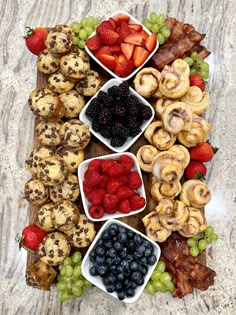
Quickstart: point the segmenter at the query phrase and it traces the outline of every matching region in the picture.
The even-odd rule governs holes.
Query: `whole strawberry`
[[[205,90],[205,86],[204,82],[199,74],[194,74],[189,77],[190,86],[195,86],[199,87],[203,92]]]
[[[22,247],[27,250],[30,251],[35,251],[38,247],[40,243],[41,243],[43,239],[47,234],[46,232],[42,230],[36,225],[29,225],[24,228],[22,232],[22,236],[21,236],[18,234],[17,233],[16,240],[19,244],[20,249]]]
[[[30,52],[36,55],[37,55],[46,48],[44,41],[45,38],[48,32],[45,28],[39,27],[33,29],[29,27],[26,27],[27,30],[28,28],[26,36],[22,37],[25,39],[26,45]]]
[[[208,142],[204,142],[199,145],[190,149],[190,156],[191,160],[201,161],[202,162],[206,162],[211,160],[218,149],[217,148],[213,148]]]
[[[196,161],[190,161],[190,162],[186,168],[185,171],[185,175],[187,179],[199,179],[203,178],[204,179],[207,172],[207,168],[206,167],[202,162]]]

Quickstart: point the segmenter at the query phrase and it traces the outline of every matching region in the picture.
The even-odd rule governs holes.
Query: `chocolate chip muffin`
[[[28,100],[30,108],[36,117],[42,120],[49,121],[57,121],[62,117],[63,117],[65,110],[64,106],[61,102],[57,94],[54,93],[54,92],[47,88],[40,88],[32,91],[30,95]]]
[[[59,96],[60,100],[63,104],[65,108],[65,112],[64,117],[68,118],[69,119],[78,117],[81,111],[85,105],[85,101],[84,97],[74,90],[71,90],[71,91],[64,93],[60,94]]]
[[[45,49],[38,55],[37,62],[37,69],[41,72],[47,74],[51,74],[55,72],[59,69],[60,65],[60,56],[53,54],[47,49]]]
[[[52,222],[55,228],[60,231],[63,232],[67,231],[76,225],[79,219],[80,215],[79,209],[77,208],[75,204],[67,200],[63,200],[55,204],[55,205],[52,210],[52,214],[51,216]]]
[[[80,164],[84,159],[85,155],[84,151],[79,149],[80,148],[72,148],[65,146],[61,146],[56,150],[56,154],[62,157],[66,165],[69,172],[72,173],[76,172],[78,167]]]
[[[56,93],[63,93],[72,90],[75,84],[74,82],[70,81],[59,71],[58,71],[55,73],[51,74],[48,78],[48,85],[50,89]]]
[[[69,25],[63,24],[59,24],[54,27],[54,28],[58,30],[60,32],[64,32],[69,34],[70,36],[74,34],[73,33],[72,29]]]
[[[49,146],[56,146],[61,144],[61,139],[59,134],[62,123],[51,122],[47,122],[41,121],[36,127],[35,132],[38,140],[42,145]]]
[[[41,160],[38,167],[38,171],[37,175],[40,180],[47,186],[55,186],[59,185],[64,182],[68,172],[66,165],[64,161],[61,157],[57,156],[50,156],[52,157],[47,157]]]
[[[26,168],[30,171],[33,176],[36,176],[37,174],[38,169],[38,165],[42,158],[43,158],[54,155],[54,151],[50,148],[42,146],[38,148],[35,148],[30,154],[28,158],[25,163],[26,163]]]
[[[43,183],[43,182],[37,179],[31,179],[25,183],[24,192],[25,197],[29,203],[36,206],[40,206],[45,203],[48,198],[48,189]]]
[[[55,230],[55,228],[53,225],[51,217],[53,206],[54,208],[54,204],[51,202],[46,204],[45,204],[38,210],[37,214],[36,225],[40,227],[43,230],[47,232],[51,232]]]
[[[85,148],[88,144],[90,140],[91,136],[90,134],[89,127],[81,121],[80,120],[72,119],[63,124],[63,125],[60,130],[60,135],[62,139],[62,144],[73,148],[78,148],[81,150]]]
[[[95,95],[98,90],[100,86],[101,82],[99,75],[96,71],[91,70],[86,77],[80,80],[79,81],[76,85],[75,88],[79,94],[86,96],[91,96]]]
[[[65,258],[69,256],[71,248],[66,236],[62,233],[58,232],[51,232],[45,236],[38,248],[37,253],[41,261],[42,261],[47,264],[52,266],[56,266],[62,263]]]
[[[65,33],[64,31],[57,28],[52,28],[48,33],[45,39],[45,45],[51,53],[58,54],[63,54],[69,51],[72,45],[72,34],[66,31]]]

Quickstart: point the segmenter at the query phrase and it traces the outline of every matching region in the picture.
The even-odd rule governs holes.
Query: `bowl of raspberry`
[[[86,216],[92,221],[105,221],[109,219],[119,218],[136,214],[144,210],[146,206],[146,196],[140,168],[137,159],[132,153],[127,152],[125,153],[118,153],[101,156],[83,161],[78,168],[78,175],[82,201]]]
[[[119,79],[109,79],[102,87],[90,100],[82,110],[80,114],[80,120],[89,126],[91,133],[112,150],[116,152],[126,152],[132,144],[139,138],[154,118],[155,113],[153,107],[141,96],[133,89],[129,85],[127,81],[122,81]]]

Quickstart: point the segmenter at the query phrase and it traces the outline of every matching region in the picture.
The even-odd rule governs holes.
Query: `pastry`
[[[41,261],[51,266],[56,266],[62,263],[65,258],[69,256],[71,248],[71,247],[67,239],[66,235],[60,232],[51,232],[45,236],[43,240],[40,244],[37,250],[37,253]]]
[[[38,56],[37,61],[37,69],[41,72],[47,74],[51,74],[55,72],[59,69],[60,65],[60,57],[56,55],[51,53],[48,49],[44,49]]]
[[[67,31],[65,32],[58,27],[59,28],[54,28],[49,31],[45,39],[45,45],[51,53],[58,54],[63,54],[69,51],[72,45],[72,34],[71,34]]]
[[[87,76],[79,80],[75,87],[75,88],[79,94],[86,96],[91,96],[95,95],[98,90],[100,86],[101,82],[98,72],[92,70],[88,72]]]
[[[38,171],[37,175],[40,180],[47,186],[56,186],[64,182],[68,172],[66,165],[63,159],[59,156],[51,156],[45,158],[41,160],[38,167]]]
[[[30,171],[32,175],[36,176],[38,171],[38,165],[42,158],[43,158],[54,155],[54,151],[50,148],[42,146],[38,148],[35,148],[30,154],[28,158],[25,163],[26,163],[26,168]]]
[[[29,286],[43,290],[49,290],[51,286],[54,282],[56,278],[57,274],[57,273],[52,267],[40,260],[38,261],[32,265],[28,266],[26,270],[26,282]]]
[[[64,182],[60,185],[52,187],[49,187],[49,192],[50,198],[54,203],[64,200],[68,200],[73,202],[78,199],[80,193],[78,179],[76,175],[71,175],[73,174],[69,173],[66,178]]]
[[[48,189],[40,180],[36,179],[31,179],[25,183],[24,192],[25,197],[30,204],[37,206],[39,206],[45,203],[48,198]]]
[[[211,198],[211,194],[206,184],[203,182],[199,180],[195,179],[192,179],[187,181],[182,185],[182,189],[180,195],[180,200],[182,201],[188,206],[196,208],[202,208],[209,202]]]
[[[152,164],[153,162],[155,157],[159,151],[153,146],[151,145],[143,145],[145,146],[140,147],[137,153],[137,159],[140,167],[144,172],[148,172],[151,173],[152,171]]]
[[[167,106],[172,103],[176,102],[176,100],[172,99],[174,100],[167,98],[163,97],[159,99],[153,104],[155,105],[153,105],[155,112],[156,116],[159,118],[161,118],[161,116],[166,106]]]
[[[182,145],[174,144],[169,150],[169,152],[175,152],[177,155],[177,160],[181,163],[183,168],[185,169],[189,163],[190,161],[190,155],[188,150]]]
[[[194,236],[200,232],[204,231],[206,229],[207,225],[206,219],[204,214],[202,210],[191,207],[188,208],[189,212],[189,217],[187,222],[183,229],[179,230],[178,232],[183,236],[187,238]]]
[[[70,173],[74,173],[77,169],[80,164],[84,159],[85,155],[84,151],[79,149],[80,148],[72,148],[64,146],[61,146],[56,150],[56,154],[62,157],[66,165],[68,170]]]
[[[182,102],[175,102],[165,106],[165,107],[162,113],[161,118],[165,130],[166,130],[171,133],[176,134],[180,132],[182,130],[188,130],[188,132],[191,128],[192,122],[192,111],[190,107],[186,104]]]
[[[182,131],[178,133],[177,138],[180,143],[189,148],[192,147],[196,146],[204,141],[206,137],[207,133],[211,128],[211,124],[209,123],[201,117],[194,114],[193,113],[193,118],[191,128],[189,131]]]
[[[61,32],[64,32],[69,34],[70,36],[74,34],[73,33],[72,29],[69,25],[63,24],[59,24],[54,27],[54,28]]]
[[[199,115],[203,113],[207,108],[209,103],[209,93],[205,91],[202,91],[199,87],[195,86],[190,86],[187,91],[187,92],[180,100],[190,106],[191,109],[194,114]]]
[[[43,230],[47,232],[51,232],[55,230],[55,228],[53,225],[51,217],[53,206],[54,208],[54,204],[51,202],[46,204],[45,204],[38,210],[37,214],[36,225],[40,227]]]
[[[48,85],[50,89],[56,93],[64,93],[69,91],[72,90],[75,84],[74,82],[70,81],[59,71],[58,71],[55,73],[51,74],[48,78]]]
[[[63,104],[65,108],[65,112],[64,116],[69,119],[78,117],[81,111],[85,105],[85,101],[84,97],[74,90],[71,90],[71,91],[59,94],[59,98],[60,100]]]
[[[57,94],[54,93],[54,92],[47,88],[39,88],[41,89],[36,89],[32,91],[30,95],[28,100],[30,108],[34,114],[37,118],[42,119],[46,121],[57,121],[62,117],[63,117],[65,110],[63,105],[60,101]]]
[[[150,193],[154,201],[158,202],[162,199],[166,198],[173,199],[179,194],[181,190],[181,186],[180,181],[177,180],[172,183],[161,183],[154,178],[156,177],[153,177],[153,179],[152,184],[150,189]]]
[[[75,204],[67,200],[62,200],[64,201],[57,202],[53,207],[51,216],[52,222],[55,228],[60,231],[63,232],[67,231],[76,225],[79,219],[80,215],[80,214],[79,210]]]
[[[186,94],[187,91],[189,87],[189,78],[187,75],[180,71],[176,69],[168,68],[170,69],[164,69],[161,73],[161,79],[159,85],[160,92],[165,96],[169,98],[175,98],[173,99],[179,98]]]
[[[81,121],[80,120],[72,119],[63,124],[62,128],[60,130],[60,135],[62,139],[62,144],[67,146],[69,147],[83,149],[87,146],[90,140],[91,135],[90,134],[89,127]]]
[[[183,73],[188,77],[189,77],[190,73],[190,68],[186,61],[185,61],[182,59],[176,59],[171,65],[171,67],[172,69],[176,69]]]
[[[163,242],[170,236],[171,232],[171,231],[167,229],[160,224],[159,217],[156,211],[152,211],[152,212],[145,216],[142,220],[145,227],[146,235],[151,239],[157,242]]]
[[[161,150],[167,150],[173,146],[176,140],[176,136],[174,134],[167,131],[163,128],[163,125],[161,121],[154,121],[149,125],[145,131],[144,135],[149,142],[158,149]]]
[[[66,231],[67,236],[70,243],[72,247],[81,248],[88,247],[92,242],[96,234],[95,228],[93,223],[89,221],[85,215],[81,214],[78,223],[78,224],[68,231]]]
[[[41,121],[36,127],[35,132],[38,140],[42,145],[49,146],[55,146],[60,145],[61,141],[60,135],[59,134],[62,123],[53,122],[49,122]]]
[[[147,67],[138,72],[134,80],[134,89],[142,96],[146,98],[148,98],[152,96],[157,90],[159,86],[159,82],[161,78],[161,73],[157,70],[156,69],[151,67]]]

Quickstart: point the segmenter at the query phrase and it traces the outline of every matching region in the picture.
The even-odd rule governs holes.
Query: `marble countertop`
[[[235,139],[236,125],[236,62],[236,44],[235,21],[236,3],[232,0],[207,0],[203,1],[185,0],[156,1],[126,0],[80,1],[56,0],[0,0],[0,39],[0,101],[1,107],[0,126],[0,178],[1,182],[0,235],[0,315],[25,314],[87,314],[105,315],[166,314],[186,315],[211,314],[232,315],[236,313],[236,217],[235,213],[236,193],[235,187],[236,169],[236,143]],[[28,224],[28,206],[23,197],[23,187],[29,176],[24,167],[24,161],[32,149],[34,119],[27,105],[28,94],[36,87],[36,57],[29,53],[22,38],[26,26],[50,26],[61,23],[69,23],[89,15],[103,18],[119,9],[123,9],[140,20],[153,10],[171,16],[194,25],[199,32],[206,33],[204,44],[212,52],[208,60],[210,64],[210,76],[208,87],[210,94],[210,105],[205,117],[211,122],[213,127],[208,139],[220,149],[212,162],[208,163],[208,172],[207,181],[213,196],[211,202],[206,208],[208,224],[213,225],[219,236],[219,240],[207,251],[207,264],[216,271],[217,275],[214,285],[205,292],[195,290],[193,294],[180,299],[174,299],[168,294],[157,294],[152,297],[145,294],[135,303],[128,305],[110,297],[98,289],[93,288],[85,293],[82,298],[74,299],[64,304],[59,303],[56,289],[45,292],[26,286],[25,281],[26,251],[19,251],[14,236]]]

